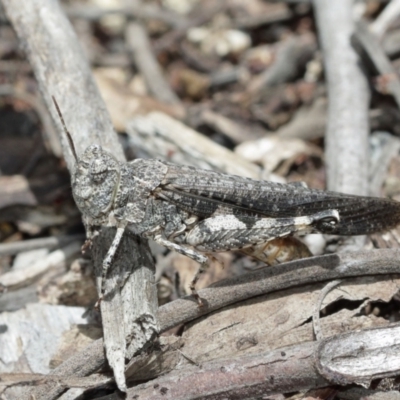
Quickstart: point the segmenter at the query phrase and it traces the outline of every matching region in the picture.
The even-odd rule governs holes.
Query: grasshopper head
[[[85,151],[82,157],[78,159],[77,166],[72,178],[72,183],[73,195],[76,203],[83,215],[97,219],[107,216],[112,207],[115,195],[118,188],[120,175],[120,164],[113,156],[98,145],[91,145]]]
[[[59,116],[72,153],[76,163],[76,167],[72,177],[72,183],[73,195],[76,203],[83,216],[97,220],[96,223],[102,223],[107,221],[109,212],[112,208],[115,196],[119,186],[120,174],[120,164],[113,156],[98,145],[91,145],[85,151],[82,157],[78,157],[76,151],[71,135],[68,130],[59,107],[55,98],[52,97],[56,109]]]

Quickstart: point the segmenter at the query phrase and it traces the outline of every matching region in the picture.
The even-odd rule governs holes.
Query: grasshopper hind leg
[[[209,258],[206,256],[198,252],[188,248],[172,242],[162,237],[161,234],[158,234],[153,237],[154,241],[167,248],[170,250],[172,250],[184,255],[192,259],[200,264],[200,266],[196,272],[190,284],[190,289],[192,294],[195,298],[199,306],[203,306],[204,305],[201,299],[196,290],[196,284],[201,276],[209,267]]]
[[[278,238],[286,237],[295,233],[307,233],[318,232],[322,227],[326,230],[329,228],[334,229],[339,220],[339,213],[335,210],[329,210],[306,216],[298,217],[276,218],[257,218],[250,216],[220,215],[203,220],[187,233],[186,240],[187,244],[202,252],[216,252],[228,250],[242,250],[244,248],[262,244]]]

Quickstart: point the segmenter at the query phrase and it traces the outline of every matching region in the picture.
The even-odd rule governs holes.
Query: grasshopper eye
[[[105,170],[104,172],[92,173],[92,180],[97,183],[101,183],[105,181],[107,174]]]
[[[90,168],[90,173],[92,178],[94,182],[98,183],[102,183],[105,179],[107,175],[107,169],[108,169],[104,162],[101,161],[103,160],[96,160],[91,163]]]

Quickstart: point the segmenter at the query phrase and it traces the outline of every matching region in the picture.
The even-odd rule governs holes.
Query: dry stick
[[[211,127],[215,130],[225,135],[231,139],[235,144],[239,144],[251,140],[255,140],[259,139],[268,133],[261,128],[258,132],[254,130],[245,131],[246,127],[239,123],[228,118],[221,114],[208,109],[207,109],[200,113],[201,122]]]
[[[339,280],[335,280],[330,282],[321,290],[321,291],[316,305],[314,310],[312,320],[313,318],[313,329],[316,340],[321,340],[323,337],[320,321],[320,311],[322,304],[322,303],[329,292],[331,291],[343,281]]]
[[[249,86],[249,92],[253,95],[255,99],[259,97],[265,89],[266,87],[270,87],[285,83],[297,76],[299,69],[306,64],[306,62],[312,59],[317,48],[315,37],[310,34],[304,34],[300,36],[290,37],[280,43],[278,49],[274,63],[264,72],[252,80],[251,84]]]
[[[132,51],[135,62],[138,69],[141,72],[152,95],[161,101],[171,104],[180,104],[180,100],[172,90],[168,83],[163,76],[163,72],[152,50],[152,47],[146,31],[143,25],[138,22],[131,22],[128,26],[126,32],[126,40],[130,50]]]
[[[396,323],[389,326],[374,327],[374,328],[357,331],[349,332],[329,337],[319,342],[315,356],[317,371],[333,384],[346,385],[355,383],[369,388],[372,380],[379,378],[387,378],[397,376],[400,372],[400,361],[398,355],[398,351],[400,343],[400,324]]]
[[[221,281],[209,288],[201,290],[199,294],[204,301],[205,307],[200,310],[197,304],[191,296],[176,300],[159,308],[160,331],[164,332],[174,327],[235,303],[254,297],[301,285],[351,277],[370,275],[379,275],[400,273],[400,249],[382,249],[371,251],[361,251],[353,253],[337,255],[329,255],[299,260],[260,270],[235,278]],[[94,372],[104,364],[103,340],[99,339],[88,346],[82,351],[69,359],[52,371],[52,375],[79,376],[85,376]],[[56,398],[49,396],[48,400]]]
[[[318,30],[322,45],[329,97],[328,124],[326,135],[326,146],[329,189],[351,194],[366,195],[368,191],[367,187],[368,169],[368,109],[370,96],[367,81],[359,65],[360,60],[351,43],[351,38],[354,32],[354,25],[352,15],[352,3],[347,0],[314,0]]]
[[[354,25],[352,13],[352,3],[347,0],[313,0],[319,35],[323,51],[325,69],[328,87],[329,102],[326,138],[327,177],[328,189],[351,194],[368,195],[368,154],[369,146],[368,142],[369,126],[368,112],[370,95],[367,81],[360,67],[360,60],[351,43],[351,38],[354,32]],[[358,237],[346,239],[347,250],[362,247],[365,242],[365,237]]]
[[[47,382],[51,383],[53,385],[58,386],[80,388],[94,388],[109,383],[112,379],[107,376],[93,374],[89,377],[67,377],[42,374],[20,373],[2,373],[1,376],[0,388],[7,386],[30,385],[38,385]]]
[[[237,155],[230,150],[214,142],[178,121],[165,114],[158,112],[152,112],[145,116],[135,118],[128,123],[126,130],[129,136],[129,142],[133,144],[135,149],[139,149],[150,155],[151,158],[162,158],[180,164],[188,164],[193,165],[199,168],[206,168],[237,175],[249,177],[255,179],[260,179],[261,175],[260,168]]]
[[[379,38],[381,38],[390,26],[396,19],[400,14],[400,0],[391,0],[384,9],[378,16],[375,21],[370,24],[370,27],[373,33]]]
[[[202,364],[201,368],[197,367],[187,367],[181,370],[177,370],[148,383],[142,384],[128,390],[127,400],[139,399],[144,400],[157,400],[161,399],[172,400],[203,400],[207,399],[211,400],[263,398],[266,394],[292,392],[313,388],[321,387],[329,385],[329,381],[325,379],[316,371],[314,355],[316,347],[316,342],[310,342],[274,351],[267,353],[214,361]],[[116,395],[107,396],[98,400],[118,400]]]
[[[0,286],[10,291],[13,290],[28,286],[43,275],[49,270],[60,264],[65,262],[69,258],[79,253],[81,246],[81,242],[74,241],[63,247],[55,250],[44,257],[39,259],[35,262],[32,263],[28,269],[19,269],[8,271],[0,276]]]
[[[392,94],[399,108],[400,106],[400,80],[397,72],[386,55],[380,43],[374,34],[369,29],[366,23],[360,20],[356,25],[356,37],[363,47],[379,72],[382,76],[383,80],[386,80],[386,88],[388,92]]]
[[[83,241],[84,237],[82,234],[77,234],[71,235],[56,236],[34,239],[20,241],[0,244],[0,256],[17,254],[21,252],[33,250],[38,249],[49,249],[57,247],[61,247],[74,241]]]
[[[21,0],[1,0],[7,15],[14,28],[34,70],[41,91],[53,118],[62,132],[61,124],[50,96],[56,97],[79,156],[89,145],[96,143],[107,149],[120,161],[125,161],[123,153],[112,126],[110,118],[93,79],[90,69],[76,35],[57,2],[46,0],[32,0],[28,2]],[[124,275],[122,297],[119,292],[109,301],[103,301],[101,305],[103,320],[118,319],[121,323],[104,324],[105,345],[109,362],[115,371],[121,371],[116,377],[117,383],[122,390],[126,386],[123,371],[126,352],[126,340],[131,340],[135,334],[140,346],[146,341],[152,339],[158,330],[157,317],[157,296],[154,281],[154,264],[146,241],[126,236],[123,245],[131,251],[119,253],[118,265]],[[101,253],[114,234],[114,229],[103,229],[93,247],[95,271],[101,271]],[[28,394],[37,399],[48,398],[60,392],[59,388],[43,386]],[[62,134],[63,153],[70,171],[74,170],[75,162],[67,142],[67,138]]]

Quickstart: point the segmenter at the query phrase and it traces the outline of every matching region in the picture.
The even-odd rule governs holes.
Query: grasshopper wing
[[[265,181],[259,181],[247,178],[184,166],[169,164],[168,171],[161,184],[159,196],[196,215],[203,218],[218,214],[227,213],[276,217],[292,217],[310,215],[324,210],[333,209],[338,210],[341,222],[332,229],[328,224],[325,231],[321,225],[320,232],[344,235],[360,235],[390,229],[400,223],[400,202],[388,199],[350,195],[335,192],[312,189],[296,185],[288,185]]]

